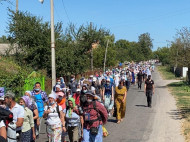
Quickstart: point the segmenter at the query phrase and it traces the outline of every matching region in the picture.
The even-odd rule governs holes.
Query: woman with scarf
[[[80,112],[75,103],[75,99],[71,97],[70,99],[69,97],[67,104],[67,108],[63,111],[64,113],[64,122],[65,122],[63,126],[63,131],[65,132],[67,131],[68,133],[70,142],[78,142],[80,138],[83,134],[83,117],[79,115],[83,114],[81,113],[83,112]],[[81,129],[81,133],[79,132]]]
[[[124,116],[125,118],[126,103],[127,90],[125,86],[124,85],[125,80],[122,80],[119,82],[119,86],[115,88],[115,102],[117,110],[116,119],[117,117],[117,121],[118,125],[121,121],[123,121]]]
[[[30,99],[30,103],[28,107],[33,113],[34,125],[35,132],[36,136],[36,140],[38,138],[39,134],[38,130],[37,129],[37,128],[40,124],[39,118],[39,114],[37,109],[37,105],[33,98],[31,96],[31,91],[26,91],[25,94],[26,97],[27,95]],[[33,134],[33,133],[32,131],[31,138],[31,142],[33,142],[34,141],[32,136]]]
[[[48,100],[48,106],[45,106],[44,111],[43,118],[44,118],[48,119],[46,120],[47,124],[47,133],[49,142],[61,142],[62,127],[63,121],[63,116],[62,107],[57,105],[56,100],[56,94],[50,94]]]
[[[35,141],[36,135],[35,137],[34,124],[33,114],[32,111],[27,107],[31,104],[30,99],[28,96],[24,96],[20,98],[20,102],[19,104],[24,107],[24,120],[22,128],[21,141],[22,142],[30,142],[31,140],[31,133],[33,134],[32,136]]]
[[[56,92],[57,98],[57,100],[56,101],[58,105],[62,107],[62,109],[63,111],[66,107],[66,97],[64,93],[62,92],[58,92],[57,94]]]

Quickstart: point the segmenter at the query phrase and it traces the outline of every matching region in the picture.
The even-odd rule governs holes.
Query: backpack
[[[9,123],[13,121],[13,114],[10,110],[6,110],[6,109],[0,107],[0,121],[2,121],[3,120],[6,126],[7,127]]]
[[[93,120],[91,120],[88,122],[91,126],[94,122],[99,121],[100,122],[102,120],[101,115],[100,115],[98,110],[96,108],[96,100],[95,100],[91,103],[93,103],[93,108],[89,108],[85,109],[84,110],[85,113],[85,110],[89,110],[94,109],[97,113],[98,118]]]

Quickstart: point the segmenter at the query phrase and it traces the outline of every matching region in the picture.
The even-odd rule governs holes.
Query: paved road
[[[173,81],[162,80],[160,75],[156,70],[152,75],[155,82],[155,94],[153,98],[152,108],[147,107],[146,97],[143,90],[138,90],[136,86],[132,86],[129,91],[127,97],[126,116],[123,122],[119,123],[121,124],[112,123],[115,122],[115,118],[110,119],[106,126],[106,127],[110,133],[109,137],[104,138],[104,142],[182,142],[185,140],[181,134],[180,136],[181,121],[177,118],[180,117],[173,112],[177,111],[177,110],[173,96],[169,92],[166,86],[169,83]]]
[[[110,134],[108,137],[104,138],[103,142],[183,142],[184,140],[180,133],[180,120],[176,119],[177,116],[173,116],[171,112],[176,110],[175,101],[168,91],[165,85],[172,81],[163,81],[157,71],[153,73],[153,78],[155,82],[156,86],[155,94],[152,101],[153,101],[152,108],[147,107],[146,97],[143,90],[138,90],[136,86],[132,86],[129,91],[127,97],[126,116],[123,122],[116,124],[115,118],[110,118],[106,126],[107,129]],[[40,139],[36,142],[42,142],[47,141],[44,127],[43,125],[42,132]]]

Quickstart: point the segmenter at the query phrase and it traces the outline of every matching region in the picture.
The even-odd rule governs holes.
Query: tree
[[[171,62],[171,57],[170,59],[171,55],[170,48],[166,47],[162,47],[164,48],[159,48],[154,52],[152,53],[154,53],[154,57],[158,58],[160,62],[162,62],[163,65],[169,65]]]
[[[138,40],[139,46],[143,55],[144,55],[144,59],[147,60],[151,59],[152,55],[152,51],[153,45],[152,43],[153,39],[152,40],[149,33],[145,33],[140,35]]]
[[[4,34],[1,38],[0,36],[0,43],[9,43],[9,42],[6,36]]]
[[[20,12],[20,11],[16,13],[13,11],[9,10],[9,18],[10,18],[8,27],[9,37],[11,44],[16,44],[18,45],[14,48],[17,48],[17,53],[15,53],[15,59],[21,64],[19,65],[26,64],[30,66],[31,66],[36,70],[43,69],[47,69],[48,73],[50,73],[49,75],[51,75],[51,59],[50,39],[51,35],[50,24],[47,22],[43,23],[41,18],[34,16],[27,12]],[[61,37],[62,27],[62,25],[63,24],[59,23],[55,25],[55,37],[56,41]]]
[[[184,66],[188,67],[189,72],[188,70],[189,83],[190,81],[190,28],[188,27],[183,27],[182,29],[178,30],[176,35],[175,40],[173,43],[171,48],[172,52],[172,57],[174,57],[176,58],[173,58],[173,62],[176,62],[176,66],[179,66],[184,67]]]

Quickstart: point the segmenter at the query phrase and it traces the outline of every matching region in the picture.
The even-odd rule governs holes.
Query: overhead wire
[[[59,20],[61,21],[61,19],[56,7],[55,8],[55,3],[54,6],[55,12]]]
[[[71,21],[69,17],[65,6],[63,0],[62,0],[62,4],[65,12],[66,14],[67,20],[68,18],[69,23],[71,23]]]
[[[155,16],[144,18],[141,19],[136,22],[135,21],[133,22],[134,21],[130,22],[119,22],[118,24],[112,25],[112,27],[116,27],[124,25],[123,26],[129,25],[128,26],[132,25],[136,25],[140,23],[144,23],[152,21],[156,21],[160,20],[164,18],[172,17],[178,15],[185,14],[183,13],[188,13],[190,12],[190,8],[188,9],[179,10],[177,11],[171,12],[157,16]]]

